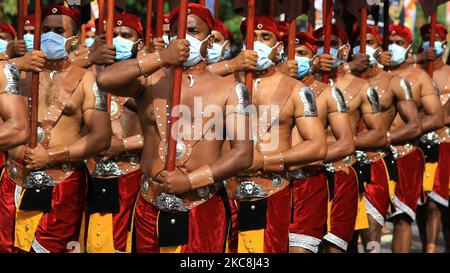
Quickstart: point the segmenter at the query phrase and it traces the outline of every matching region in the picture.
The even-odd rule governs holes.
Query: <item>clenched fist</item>
[[[229,61],[233,69],[233,72],[248,71],[252,71],[256,70],[256,65],[258,58],[258,56],[256,52],[251,50],[245,50],[241,52],[240,52],[236,57]]]
[[[161,60],[164,65],[178,65],[182,64],[188,60],[190,48],[189,50],[189,43],[187,40],[183,39],[177,39],[172,41],[171,42],[166,49],[165,48],[159,51]]]
[[[26,51],[26,44],[24,40],[14,40],[8,43],[7,50],[6,49],[7,54],[13,58],[15,57],[19,57],[25,55]]]
[[[374,53],[375,58],[379,64],[380,64],[387,67],[391,65],[392,54],[388,51],[383,51],[379,50]]]
[[[298,61],[296,60],[289,60],[286,62],[282,62],[277,65],[277,69],[282,73],[290,77],[297,78],[298,72]]]
[[[170,172],[165,170],[160,173],[155,177],[155,181],[161,188],[165,192],[171,194],[181,194],[186,192],[191,189],[191,185],[188,176],[184,173],[177,169],[174,171],[170,171]]]
[[[35,50],[28,52],[22,57],[16,58],[14,60],[19,70],[26,72],[41,72],[44,67],[46,60],[45,58],[46,56],[43,52]]]

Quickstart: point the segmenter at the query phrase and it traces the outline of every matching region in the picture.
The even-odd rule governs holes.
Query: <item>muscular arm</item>
[[[235,68],[234,70],[231,61],[227,60],[216,63],[210,64],[208,66],[208,70],[217,75],[224,77],[229,75],[235,72]]]
[[[232,111],[226,115],[225,122],[226,135],[230,138],[230,145],[231,149],[210,166],[215,181],[219,181],[226,178],[230,177],[251,166],[253,147],[251,137],[249,134],[249,116],[241,113],[237,113],[234,109],[239,103],[239,101],[236,95],[233,87],[232,93],[228,99],[227,105]]]
[[[421,135],[422,131],[420,117],[417,106],[415,102],[412,98],[411,90],[408,90],[401,86],[400,81],[401,79],[397,77],[393,77],[391,84],[391,87],[394,95],[397,102],[397,110],[400,116],[405,123],[405,125],[398,127],[390,132],[392,144],[400,144],[406,141],[417,138]]]
[[[304,103],[308,103],[302,100],[299,95],[299,89],[303,86],[296,86],[291,96],[291,99],[294,105],[294,111],[295,123],[300,136],[303,141],[281,154],[285,165],[305,165],[314,162],[323,160],[325,158],[327,150],[324,128],[324,126],[319,117],[305,114],[304,111]],[[276,158],[280,156],[279,153],[267,155],[269,162],[273,162]],[[316,105],[313,107],[317,109]]]
[[[387,134],[382,116],[379,112],[379,107],[377,108],[375,103],[369,99],[368,92],[369,86],[367,83],[360,92],[359,95],[361,98],[361,102],[360,109],[364,123],[365,123],[367,130],[359,133],[356,136],[356,148],[364,150],[369,149],[374,149],[387,146]]]
[[[0,123],[0,151],[8,150],[19,145],[25,144],[27,142],[29,134],[29,125],[27,117],[28,115],[28,109],[25,98],[21,96],[3,93],[4,94],[0,94],[0,117],[3,122]],[[0,83],[0,90],[4,90],[4,84]]]
[[[324,162],[332,162],[343,158],[349,155],[354,153],[355,147],[354,137],[352,132],[350,120],[348,114],[339,110],[338,104],[346,101],[339,102],[336,98],[332,96],[331,89],[328,89],[319,96],[318,100],[326,100],[327,108],[327,114],[328,122],[331,128],[333,134],[337,141],[327,143],[327,154]]]
[[[448,100],[447,103],[443,106],[444,120],[445,126],[450,126],[450,104]]]
[[[422,127],[423,133],[427,133],[441,128],[444,126],[444,119],[443,110],[438,95],[437,95],[431,79],[424,71],[418,77],[417,81],[421,83],[421,97],[420,99],[424,115],[421,120]]]

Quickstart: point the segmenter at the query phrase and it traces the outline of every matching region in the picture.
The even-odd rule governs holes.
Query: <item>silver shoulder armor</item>
[[[93,93],[95,98],[95,102],[94,109],[100,111],[106,111],[108,110],[107,103],[107,94],[98,88],[98,86],[96,82],[94,82],[92,88]]]
[[[376,91],[373,87],[369,87],[367,91],[367,96],[371,105],[372,109],[372,113],[376,113],[380,112],[380,108],[378,95]]]
[[[235,108],[235,113],[241,114],[248,115],[248,110],[247,108],[250,104],[250,95],[245,84],[239,83],[238,82],[235,89],[236,95],[238,99],[238,104]]]
[[[347,108],[344,97],[341,91],[337,87],[333,86],[332,87],[331,92],[332,96],[336,102],[337,107],[337,111],[340,113],[345,113],[347,112]]]
[[[6,86],[4,92],[4,93],[16,95],[20,95],[21,94],[20,87],[20,71],[15,64],[9,64],[9,63],[4,65],[4,69],[3,70],[6,80]]]
[[[316,98],[314,92],[308,87],[303,87],[298,90],[298,92],[299,96],[303,104],[304,111],[303,116],[306,117],[313,117],[317,116],[317,111]]]
[[[435,89],[435,92],[437,96],[440,96],[440,89],[437,84],[435,80],[433,78],[432,82]]]
[[[404,92],[405,96],[405,100],[409,101],[412,100],[413,100],[412,89],[412,88],[409,82],[403,78],[401,78],[400,81],[400,85],[402,88]]]

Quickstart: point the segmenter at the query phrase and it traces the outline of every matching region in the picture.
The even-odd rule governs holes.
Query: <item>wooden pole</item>
[[[99,14],[97,26],[96,30],[98,36],[104,34],[104,0],[98,0],[98,6]]]
[[[247,25],[246,42],[246,46],[247,50],[253,50],[254,48],[254,28],[255,6],[255,0],[248,0],[247,13]],[[250,94],[250,98],[252,99],[253,85],[254,72],[252,71],[247,71],[245,75],[245,83]]]
[[[114,27],[114,21],[115,1],[113,0],[108,0],[107,18],[106,33],[106,44],[109,45],[113,45]],[[110,112],[111,100],[111,94],[108,94],[107,97],[108,112]]]
[[[435,7],[436,9],[432,14],[430,20],[431,18],[430,23],[431,26],[430,31],[430,38],[429,40],[430,44],[430,48],[434,48],[435,42],[436,29],[437,19],[437,7]],[[427,71],[431,78],[432,76],[433,78],[434,65],[432,61],[429,61],[427,65]]]
[[[85,45],[86,35],[86,24],[82,24],[81,29],[81,44],[84,45]]]
[[[383,11],[383,51],[387,51],[389,46],[389,24],[390,20],[389,13],[389,0],[385,0],[384,2]]]
[[[170,133],[166,165],[166,170],[171,171],[175,170],[176,150],[177,136],[178,128],[175,127],[178,119],[178,113],[175,113],[175,115],[171,115],[170,120]],[[171,110],[178,108],[181,98],[181,91],[182,79],[183,65],[179,65],[174,68],[172,93]],[[188,0],[179,0],[180,3],[178,15],[178,22],[177,39],[185,39],[186,35],[187,16],[187,12]]]
[[[146,30],[145,41],[145,45],[147,48],[150,47],[150,43],[152,34],[152,16],[153,4],[153,0],[147,0],[147,5],[146,24]]]
[[[220,11],[220,0],[215,0],[214,9],[214,15],[216,19],[219,19]]]
[[[32,72],[32,83],[31,106],[31,111],[30,138],[29,147],[34,149],[37,145],[37,130],[38,116],[39,94],[39,72]],[[41,0],[35,0],[35,21],[34,44],[34,50],[40,50],[41,30],[40,32],[41,27],[42,15],[42,4]]]
[[[24,2],[26,1],[22,0],[18,0],[17,3],[17,38],[18,40],[22,40],[23,39],[24,29],[24,15],[26,7]]]
[[[164,12],[164,0],[157,0],[156,18],[155,35],[156,38],[161,38],[163,34],[163,26],[164,22],[163,18]]]
[[[361,15],[360,34],[360,52],[361,54],[365,54],[366,52],[366,45],[367,27],[367,9],[364,7],[362,7],[361,10]]]
[[[323,0],[323,16],[324,38],[324,54],[330,54],[331,32],[332,22],[333,0]],[[322,75],[322,81],[327,84],[328,84],[330,76],[328,72],[323,72]]]
[[[276,3],[275,1],[277,0],[270,0],[269,5],[269,10],[270,16],[275,17],[276,11]]]
[[[296,46],[295,42],[296,38],[296,19],[294,19],[289,23],[288,38],[288,53],[287,51],[288,60],[293,60],[295,57],[295,52]]]

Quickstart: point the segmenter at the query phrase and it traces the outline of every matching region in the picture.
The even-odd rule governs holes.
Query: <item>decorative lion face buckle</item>
[[[185,205],[181,199],[174,195],[163,193],[159,194],[161,195],[155,197],[153,201],[153,205],[160,210],[164,211],[173,212],[185,212],[189,210],[189,208]]]
[[[104,176],[102,177],[109,176],[118,176],[122,175],[122,172],[115,161],[111,160],[106,160],[108,161],[101,161],[96,163],[93,175],[94,176]]]
[[[234,196],[237,199],[263,198],[268,196],[268,194],[267,193],[263,191],[262,187],[253,181],[244,181],[242,182],[241,182]]]
[[[57,184],[48,174],[43,171],[33,171],[27,176],[23,185],[24,188],[38,188],[55,186]]]

